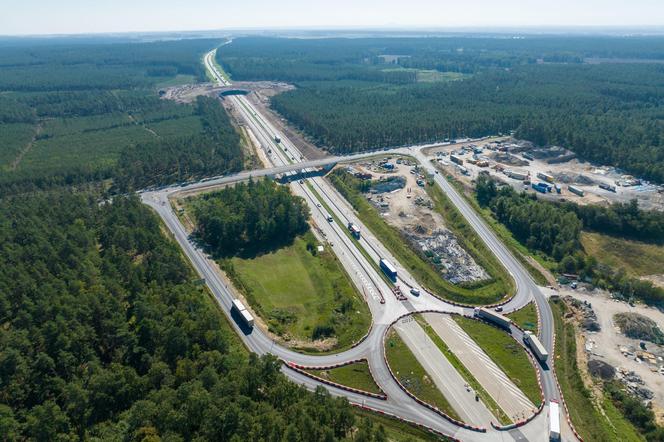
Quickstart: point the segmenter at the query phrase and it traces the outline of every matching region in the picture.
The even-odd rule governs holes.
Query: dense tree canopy
[[[646,178],[664,182],[664,124],[661,119],[664,106],[664,67],[661,63],[624,63],[629,60],[656,61],[664,58],[664,38],[565,37],[530,37],[519,40],[491,38],[408,38],[325,39],[307,40],[259,38],[240,38],[218,50],[218,59],[236,79],[275,79],[295,82],[298,89],[273,97],[272,107],[310,135],[321,146],[340,153],[472,136],[479,136],[516,131],[517,136],[542,144],[561,144],[589,160],[620,167]],[[418,83],[415,71],[423,69],[471,74],[458,81]],[[590,64],[586,62],[613,57],[622,63]]]
[[[614,269],[598,263],[595,257],[585,255],[581,246],[580,235],[583,228],[606,234],[657,242],[662,241],[662,236],[657,234],[663,230],[664,219],[659,212],[646,212],[639,209],[636,201],[626,204],[615,204],[608,207],[582,206],[572,203],[561,204],[540,200],[536,196],[517,192],[509,186],[505,186],[498,190],[494,180],[480,175],[475,188],[475,197],[481,206],[490,208],[494,217],[508,228],[515,238],[534,252],[540,252],[558,262],[558,270],[563,273],[577,273],[591,280],[598,286],[606,288],[625,298],[636,298],[653,305],[664,306],[664,289],[655,285],[650,281],[630,277],[621,269]]]
[[[265,179],[258,181],[250,181],[246,184],[240,183],[217,192],[206,194],[194,202],[194,215],[197,221],[197,232],[203,241],[210,246],[215,253],[221,256],[250,255],[271,250],[278,246],[290,243],[299,234],[306,232],[309,227],[307,223],[309,212],[302,198],[292,195],[287,187],[278,185],[273,181]]]
[[[279,362],[268,357],[247,356],[228,327],[183,260],[176,246],[162,235],[158,219],[135,198],[115,198],[112,203],[99,204],[92,196],[57,193],[0,200],[0,324],[0,432],[5,440],[155,440],[208,440],[213,441],[286,440],[328,441],[349,438],[356,421],[345,399],[333,399],[322,388],[312,395],[288,380],[279,372]],[[360,423],[361,430],[369,440],[384,440],[383,430]]]

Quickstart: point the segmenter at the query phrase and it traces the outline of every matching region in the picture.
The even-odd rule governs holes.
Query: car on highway
[[[410,291],[411,294],[415,296],[420,296],[420,290],[416,288],[411,288]]]
[[[503,311],[503,307],[501,306],[499,306],[494,309],[497,312],[501,312]]]

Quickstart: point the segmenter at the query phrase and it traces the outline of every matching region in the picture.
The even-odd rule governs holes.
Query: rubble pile
[[[643,385],[645,384],[641,377],[633,371],[629,370],[630,371],[620,368],[617,377],[630,393],[642,400],[650,400],[654,397],[654,393]]]
[[[407,237],[436,267],[443,275],[445,279],[454,284],[465,282],[472,282],[484,280],[490,277],[483,268],[477,264],[473,258],[462,247],[458,242],[454,234],[448,230],[440,229],[428,234],[423,233],[422,230],[416,227],[405,233]]]
[[[576,314],[580,315],[580,323],[582,328],[588,331],[597,332],[601,330],[601,327],[597,319],[597,317],[590,303],[586,301],[580,301],[570,296],[566,296],[565,299],[566,303],[574,309]]]

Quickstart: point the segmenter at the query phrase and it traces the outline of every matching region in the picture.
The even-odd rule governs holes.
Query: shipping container
[[[463,164],[463,159],[462,159],[456,155],[452,155],[454,154],[450,155],[450,160],[454,163],[458,164],[459,165]]]
[[[555,178],[551,175],[546,173],[540,172],[537,173],[537,178],[541,179],[550,183],[553,183],[554,179]]]
[[[396,269],[390,262],[385,259],[381,258],[380,261],[380,267],[383,272],[393,281],[396,282],[397,277],[397,273]]]
[[[570,192],[582,197],[585,195],[585,191],[575,186],[569,184],[568,189]]]
[[[507,172],[507,175],[512,178],[518,180],[525,180],[529,176],[527,172],[517,171],[513,171],[511,170]]]

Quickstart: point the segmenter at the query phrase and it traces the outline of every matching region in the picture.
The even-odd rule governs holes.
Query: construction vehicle
[[[585,195],[585,191],[575,186],[571,185],[569,185],[568,188],[569,191],[581,197],[582,197]]]

